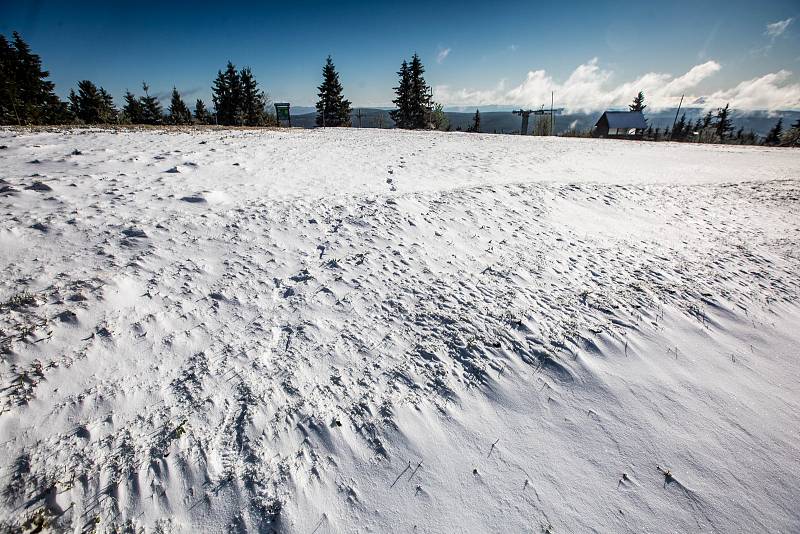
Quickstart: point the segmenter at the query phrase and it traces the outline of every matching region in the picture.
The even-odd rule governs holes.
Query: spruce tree
[[[316,105],[317,114],[316,121],[317,126],[335,127],[350,126],[351,102],[343,98],[343,88],[333,62],[331,56],[329,55],[323,68],[323,79],[322,83],[318,88],[318,95],[319,99]]]
[[[782,122],[782,116],[775,125],[769,132],[767,136],[764,141],[764,144],[770,146],[775,146],[781,143],[781,136],[783,131]]]
[[[676,123],[672,133],[672,138],[676,140],[683,140],[686,136],[686,131],[688,126],[687,124],[685,111],[677,123]]]
[[[101,109],[101,122],[103,123],[110,124],[118,122],[119,111],[117,109],[113,101],[113,97],[101,86],[99,89],[99,94],[102,102]]]
[[[449,121],[446,114],[443,109],[443,105],[439,103],[432,103],[433,112],[432,113],[432,120],[434,129],[441,131],[450,131],[451,127]]]
[[[791,125],[790,129],[783,134],[782,140],[784,145],[792,147],[799,146],[800,144],[800,118],[795,123]]]
[[[629,106],[629,110],[632,112],[636,111],[644,113],[647,106],[645,104],[645,97],[643,92],[639,91],[637,95]],[[647,122],[647,120],[644,121]]]
[[[240,71],[239,75],[241,106],[241,120],[244,125],[251,126],[259,126],[263,124],[266,114],[266,95],[258,88],[258,84],[249,67],[245,67]]]
[[[212,97],[216,111],[218,124],[223,125],[241,125],[243,122],[243,110],[241,94],[241,80],[235,66],[229,61],[224,72],[219,70],[212,89]]]
[[[71,90],[69,95],[70,107],[70,111],[80,120],[86,124],[100,124],[116,122],[117,109],[114,106],[112,97],[102,87],[98,89],[96,85],[89,80],[82,80],[78,82],[78,92]]]
[[[53,124],[67,122],[70,117],[67,107],[54,93],[54,84],[48,80],[49,73],[42,69],[41,58],[36,54],[32,53],[30,48],[18,33],[14,32],[11,44],[4,36],[0,36],[0,124]]]
[[[467,131],[470,132],[480,133],[480,114],[478,109],[476,109],[476,112],[473,118],[473,122],[471,126],[469,127]]]
[[[194,123],[204,125],[210,123],[210,117],[203,100],[197,98],[194,113]]]
[[[127,90],[124,96],[125,104],[123,108],[123,115],[125,121],[131,124],[143,124],[143,112],[141,102],[136,96]]]
[[[710,109],[703,118],[701,123],[700,130],[702,130],[707,128],[712,125],[713,119],[713,113]]]
[[[425,70],[418,55],[415,52],[408,67],[410,80],[409,116],[412,129],[425,129],[430,127],[431,99],[429,89],[423,77]]]
[[[22,118],[19,113],[22,103],[17,93],[16,73],[17,67],[15,50],[8,41],[5,36],[0,35],[0,124],[22,124]]]
[[[218,124],[228,124],[229,118],[232,114],[230,112],[230,91],[225,76],[220,69],[212,85],[212,99],[216,114]]]
[[[397,128],[407,129],[412,128],[410,114],[410,104],[411,82],[410,73],[407,61],[403,60],[400,70],[398,71],[399,83],[394,89],[396,97],[393,101],[397,109],[390,111],[390,116],[395,123]]]
[[[141,121],[144,124],[151,124],[149,125],[161,124],[163,117],[163,110],[158,98],[149,94],[149,86],[143,81],[142,87],[145,95],[140,98],[141,112],[142,112]]]
[[[729,104],[726,104],[726,107],[717,109],[716,122],[716,133],[720,140],[724,141],[729,134],[729,133],[733,131],[733,125],[730,116]]]
[[[175,87],[173,87],[170,106],[168,110],[168,120],[170,124],[179,125],[190,124],[192,119],[191,117],[191,113]]]

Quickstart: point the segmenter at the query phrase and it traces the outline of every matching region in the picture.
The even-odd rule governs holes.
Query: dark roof
[[[609,128],[636,129],[646,129],[647,127],[643,114],[639,111],[606,111],[603,115],[607,120]],[[599,124],[603,117],[597,122]]]

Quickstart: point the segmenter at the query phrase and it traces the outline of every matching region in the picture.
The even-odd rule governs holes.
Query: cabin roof
[[[647,129],[647,124],[641,111],[606,111],[596,124],[599,125],[604,117],[606,118],[609,128],[626,129]]]

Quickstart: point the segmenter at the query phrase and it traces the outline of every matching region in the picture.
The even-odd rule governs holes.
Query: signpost
[[[290,128],[291,126],[290,103],[275,103],[276,116],[279,127],[281,122],[282,121],[287,121]]]

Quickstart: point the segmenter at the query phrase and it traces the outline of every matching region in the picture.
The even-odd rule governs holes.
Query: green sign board
[[[278,121],[288,121],[291,127],[290,108],[290,103],[275,103],[276,116]]]

